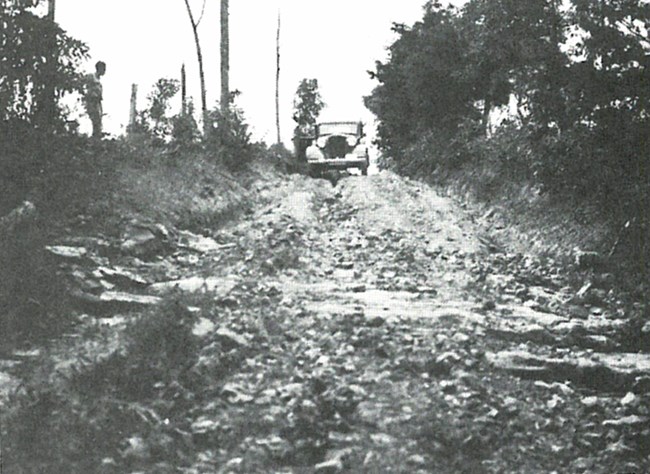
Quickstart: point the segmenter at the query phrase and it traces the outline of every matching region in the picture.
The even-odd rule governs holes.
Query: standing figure
[[[106,68],[106,64],[102,61],[98,61],[95,66],[95,72],[85,76],[85,88],[84,101],[87,112],[92,124],[92,136],[96,139],[101,139],[102,135],[102,120],[103,112],[102,103],[103,89],[100,79],[104,75]]]

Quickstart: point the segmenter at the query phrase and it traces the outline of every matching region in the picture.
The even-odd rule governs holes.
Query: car
[[[315,125],[315,134],[311,143],[306,149],[305,153],[310,175],[318,177],[323,171],[334,170],[344,170],[352,168],[360,169],[362,175],[367,175],[369,163],[368,149],[365,142],[365,135],[363,129],[363,123],[358,121],[343,121],[341,122],[323,122]]]

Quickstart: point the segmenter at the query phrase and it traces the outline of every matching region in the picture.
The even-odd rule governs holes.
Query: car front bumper
[[[318,167],[334,169],[342,169],[356,167],[363,167],[367,166],[368,162],[367,158],[363,157],[355,158],[348,158],[326,159],[318,159],[308,160],[309,165]]]

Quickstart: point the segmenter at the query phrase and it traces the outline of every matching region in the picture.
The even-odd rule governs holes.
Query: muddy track
[[[648,404],[650,357],[620,352],[620,333],[626,329],[625,313],[596,286],[573,288],[558,269],[532,256],[508,252],[508,242],[498,242],[485,224],[427,186],[386,172],[370,177],[348,177],[336,183],[293,176],[264,189],[272,198],[245,218],[205,237],[184,232],[141,240],[132,232],[133,245],[117,255],[95,256],[67,264],[87,285],[109,283],[84,301],[83,324],[102,333],[75,344],[57,344],[47,356],[62,373],[73,365],[80,376],[59,378],[57,383],[81,397],[93,393],[94,405],[107,398],[139,406],[137,421],[103,421],[118,435],[103,442],[101,453],[89,449],[72,468],[112,472],[637,472],[650,470]],[[193,349],[171,382],[163,377],[137,393],[121,393],[118,386],[94,393],[88,384],[100,365],[104,378],[113,376],[103,363],[139,346],[127,345],[132,320],[172,300],[189,309]],[[17,443],[9,459],[29,463]],[[147,259],[128,254],[148,244]],[[52,464],[44,458],[20,471]],[[82,363],[70,353],[84,354],[95,362]]]

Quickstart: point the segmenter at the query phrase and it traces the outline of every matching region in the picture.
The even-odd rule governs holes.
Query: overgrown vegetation
[[[57,265],[43,248],[73,229],[91,233],[101,232],[115,239],[128,219],[141,218],[197,230],[213,227],[246,208],[241,197],[246,181],[245,171],[253,161],[286,154],[286,150],[268,151],[265,145],[253,142],[243,112],[232,104],[225,115],[216,107],[208,116],[207,134],[199,130],[191,99],[179,114],[174,112],[170,102],[179,94],[179,80],[161,77],[148,95],[146,108],[138,112],[136,122],[125,137],[96,141],[78,134],[78,126],[60,100],[69,93],[83,93],[81,68],[88,55],[88,46],[71,37],[54,22],[43,16],[45,1],[1,1],[0,105],[0,219],[27,200],[36,207],[35,217],[6,235],[0,235],[0,330],[10,339],[33,342],[39,334],[52,335],[65,328],[69,321],[70,306],[64,297],[66,282],[56,275]]]
[[[458,176],[474,180],[475,187],[493,186],[492,199],[500,186],[523,181],[556,202],[570,200],[583,206],[596,208],[615,232],[629,221],[624,247],[642,272],[646,271],[650,246],[648,227],[650,220],[650,129],[647,72],[650,47],[647,25],[650,18],[650,4],[639,0],[562,2],[554,0],[471,0],[461,9],[443,7],[437,2],[427,2],[422,20],[411,26],[393,25],[398,37],[391,47],[388,61],[378,63],[371,75],[380,83],[365,102],[379,119],[378,144],[395,168],[408,174],[432,176],[443,182]]]
[[[325,106],[325,104],[321,97],[318,86],[318,80],[314,78],[310,79],[305,78],[300,82],[295,94],[293,105],[293,119],[296,124],[293,135],[293,141],[295,150],[295,154],[299,162],[304,160],[305,149],[311,144],[315,133],[315,127],[320,113]]]

